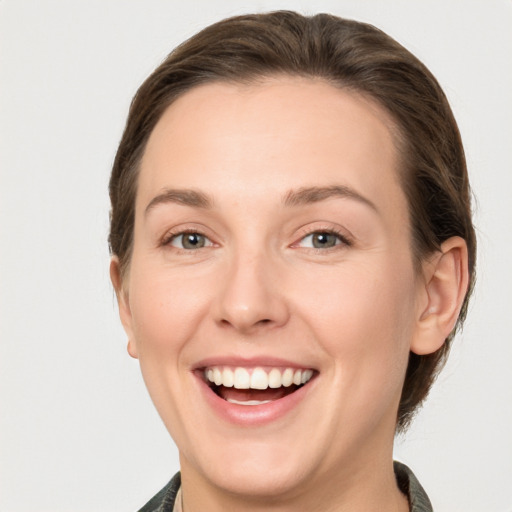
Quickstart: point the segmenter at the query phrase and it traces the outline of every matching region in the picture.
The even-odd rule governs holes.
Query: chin
[[[275,454],[263,454],[259,451],[243,458],[235,456],[227,456],[219,464],[208,466],[202,465],[203,476],[215,486],[227,492],[256,500],[278,498],[297,493],[297,490],[301,488],[309,473],[306,469],[308,465],[297,453],[296,457],[276,458]]]
[[[191,470],[201,474],[203,479],[215,487],[232,494],[255,498],[262,498],[279,497],[295,493],[300,489],[307,478],[313,476],[312,468],[319,466],[317,461],[310,460],[312,454],[305,453],[297,447],[291,446],[283,440],[279,442],[262,439],[258,440],[241,439],[237,442],[231,439],[222,443],[214,443],[204,447],[200,452],[196,452],[191,460],[182,455],[181,459],[182,471]]]

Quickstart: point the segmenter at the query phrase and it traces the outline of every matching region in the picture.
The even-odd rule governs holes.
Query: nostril
[[[272,319],[265,318],[257,321],[250,325],[243,325],[240,323],[232,322],[228,319],[220,319],[220,324],[225,327],[232,326],[243,330],[248,329],[252,329],[256,327],[260,327],[268,325],[273,323]]]

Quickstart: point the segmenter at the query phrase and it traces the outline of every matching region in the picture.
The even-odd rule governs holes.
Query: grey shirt
[[[410,508],[410,512],[433,512],[431,503],[427,495],[411,470],[405,464],[394,461],[394,469],[399,489],[408,497]],[[178,472],[165,487],[158,493],[144,506],[138,512],[176,512],[181,509],[175,509],[175,503],[181,484],[181,477]]]

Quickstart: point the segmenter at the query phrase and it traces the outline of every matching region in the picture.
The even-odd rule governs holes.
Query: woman
[[[374,27],[324,14],[306,18],[290,11],[230,18],[207,28],[177,48],[142,85],[134,99],[111,175],[111,274],[128,340],[128,352],[139,360],[144,379],[156,407],[179,450],[181,471],[142,511],[290,510],[431,511],[430,501],[410,470],[391,459],[395,430],[404,430],[426,395],[449,350],[452,335],[463,320],[474,276],[475,238],[471,221],[469,184],[459,132],[445,96],[428,70],[404,48]]]

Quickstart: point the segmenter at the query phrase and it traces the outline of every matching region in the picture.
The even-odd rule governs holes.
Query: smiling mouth
[[[293,393],[305,385],[313,378],[315,371],[307,368],[302,369],[286,368],[267,368],[257,367],[253,368],[221,366],[212,366],[204,369],[204,378],[211,389],[221,398],[233,404],[248,406],[254,406],[261,405],[281,399]]]

